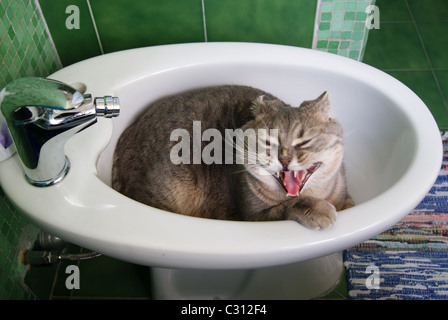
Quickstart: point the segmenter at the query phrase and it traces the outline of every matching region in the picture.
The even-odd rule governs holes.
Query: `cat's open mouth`
[[[315,171],[319,168],[322,163],[321,162],[317,162],[307,169],[303,170],[292,171],[286,170],[288,171],[278,171],[273,175],[281,184],[285,189],[287,196],[298,196],[305,185],[307,181]]]

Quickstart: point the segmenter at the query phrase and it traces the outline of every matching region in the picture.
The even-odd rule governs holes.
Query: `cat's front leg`
[[[326,229],[330,227],[335,223],[337,216],[336,208],[328,201],[308,196],[299,196],[294,204],[286,209],[286,215],[287,219],[296,221],[308,228],[313,229]]]

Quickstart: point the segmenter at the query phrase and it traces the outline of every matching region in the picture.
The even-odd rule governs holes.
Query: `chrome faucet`
[[[52,79],[31,77],[18,79],[6,85],[0,93],[0,110],[6,120],[7,124],[22,164],[27,181],[33,185],[41,187],[53,185],[62,180],[70,170],[70,162],[64,151],[64,145],[72,136],[96,122],[98,116],[102,116],[107,118],[119,116],[119,98],[107,96],[93,99],[90,94],[83,94],[67,84]]]

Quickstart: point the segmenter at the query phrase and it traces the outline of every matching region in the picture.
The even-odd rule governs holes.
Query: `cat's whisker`
[[[346,193],[344,172],[338,165],[342,155],[342,129],[336,121],[329,121],[327,94],[323,94],[317,99],[304,102],[300,108],[291,107],[269,94],[258,89],[241,86],[221,86],[192,90],[155,102],[134,124],[123,132],[115,150],[112,183],[114,189],[137,201],[169,211],[197,217],[232,220],[278,220],[291,219],[311,228],[327,228],[336,220],[336,209],[346,205],[344,197],[349,198]],[[195,135],[195,125],[199,121],[201,129],[210,130],[210,140],[200,135],[202,148],[198,148],[185,129],[193,123],[193,140]],[[159,138],[165,131],[170,137],[169,141]],[[279,156],[291,159],[287,164]],[[302,188],[306,188],[303,197],[299,197]],[[314,163],[305,170],[305,164]],[[162,107],[169,112],[160,112]],[[220,140],[225,134],[225,141]],[[197,161],[202,156],[202,163]],[[313,174],[319,168],[318,174]]]
[[[356,130],[352,130],[347,132],[344,131],[344,138],[346,138],[352,135],[358,131]]]
[[[240,155],[243,154],[245,159],[247,158],[247,162],[250,163],[256,163],[258,159],[263,158],[261,157],[266,154],[260,153],[259,153],[251,148],[250,149],[246,140],[243,143],[243,147],[242,145],[232,141],[233,145],[233,150],[239,152]]]

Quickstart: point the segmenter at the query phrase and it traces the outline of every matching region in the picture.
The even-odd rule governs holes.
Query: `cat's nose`
[[[279,160],[283,167],[283,171],[287,171],[288,170],[287,168],[288,166],[291,162],[292,158],[290,157],[286,157],[279,159]]]

